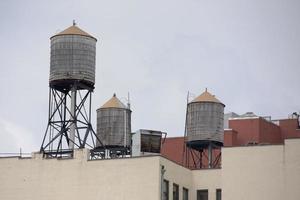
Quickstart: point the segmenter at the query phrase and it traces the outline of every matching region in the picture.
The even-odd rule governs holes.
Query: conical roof
[[[194,99],[191,103],[196,102],[211,102],[220,103],[224,105],[221,101],[220,101],[213,95],[207,91],[207,90],[206,88],[205,92],[204,92],[199,96]]]
[[[102,106],[99,108],[120,108],[127,109],[127,108],[116,96],[116,94],[114,94],[112,98],[109,100]]]
[[[86,32],[81,29],[74,23],[74,24],[63,31],[51,37],[51,38],[56,36],[63,35],[78,35],[90,37],[96,40],[96,38],[95,38]]]

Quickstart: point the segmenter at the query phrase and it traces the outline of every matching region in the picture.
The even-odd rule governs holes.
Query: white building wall
[[[138,131],[132,134],[132,155],[133,157],[140,156],[141,154],[141,135],[140,131]]]
[[[208,199],[211,200],[215,200],[216,198],[216,189],[221,189],[222,187],[221,178],[221,169],[201,169],[199,170],[193,170],[192,173],[193,192],[191,195],[191,200],[193,199],[197,199],[197,190],[208,190]]]
[[[285,140],[285,144],[283,150],[285,154],[284,159],[284,179],[285,199],[289,200],[300,199],[300,139],[288,139],[290,140]]]
[[[92,200],[97,199],[102,200],[159,200],[161,196],[161,165],[165,168],[164,178],[169,181],[169,200],[173,199],[173,183],[179,184],[179,200],[182,200],[182,187],[189,189],[189,200],[196,200],[196,191],[200,189],[207,189],[209,193],[209,200],[216,200],[216,189],[222,189],[222,200],[254,200],[258,199],[269,200],[295,200],[300,198],[300,139],[290,139],[285,141],[285,145],[252,146],[244,147],[227,147],[222,149],[222,169],[190,170],[160,156],[151,156],[131,158],[87,161],[87,150],[77,150],[74,159],[43,159],[39,153],[30,159],[8,158],[0,158],[0,200],[61,200],[65,199],[80,200]]]
[[[177,164],[176,163],[162,157],[160,159],[160,166],[164,166],[165,171],[164,178],[165,179],[169,181],[169,199],[173,199],[173,185],[174,183],[178,185],[179,185],[179,200],[182,200],[183,192],[183,187],[189,190],[189,193],[190,199],[195,199],[190,197],[193,197],[191,196],[193,192],[192,171]]]
[[[222,164],[223,198],[233,200],[237,199],[241,200],[246,199],[263,199],[282,200],[284,194],[283,187],[283,153],[283,147],[280,145],[276,146],[239,147],[231,148],[223,148]]]
[[[36,158],[29,159],[5,158],[0,158],[0,199],[7,200],[64,200],[68,199],[77,200],[130,200],[139,200],[143,199],[152,200],[156,200],[160,199],[159,176],[159,157],[148,157],[119,159],[103,160],[87,161],[86,150],[80,150],[76,152],[75,159],[66,159],[62,160],[52,159],[41,159],[39,154]]]
[[[299,199],[300,193],[300,139],[290,139],[285,141],[285,145],[252,146],[244,147],[238,147],[222,148],[222,180],[223,200],[250,200],[254,199],[275,200],[292,200]]]

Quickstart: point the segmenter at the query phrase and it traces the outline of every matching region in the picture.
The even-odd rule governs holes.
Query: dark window
[[[208,190],[197,190],[197,200],[208,200]]]
[[[183,189],[183,200],[188,200],[188,189],[184,188]]]
[[[221,200],[221,195],[222,197],[221,193],[222,195],[222,190],[220,189],[216,189],[216,200]]]
[[[169,181],[165,180],[163,180],[163,189],[162,187],[163,191],[162,190],[163,193],[163,200],[169,200]]]
[[[161,143],[162,133],[157,131],[143,130],[143,131],[141,134],[141,152],[147,152],[160,153],[161,147]]]
[[[179,200],[179,186],[177,184],[173,184],[173,200]]]

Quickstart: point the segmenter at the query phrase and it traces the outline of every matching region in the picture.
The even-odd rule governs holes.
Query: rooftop
[[[213,95],[207,91],[207,90],[206,88],[205,92],[204,92],[193,100],[192,103],[195,102],[212,102],[224,104],[216,98],[215,95]]]
[[[116,94],[114,94],[112,98],[109,100],[102,106],[99,108],[118,108],[127,109],[127,108],[116,96]]]
[[[86,32],[81,29],[74,23],[73,25],[53,36],[51,38],[56,36],[63,35],[78,35],[90,37],[96,40],[96,38],[95,38]]]

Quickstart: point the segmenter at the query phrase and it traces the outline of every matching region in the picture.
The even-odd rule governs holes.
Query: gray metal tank
[[[74,24],[72,26],[61,32],[55,35],[50,38],[51,42],[50,74],[49,80],[50,86],[55,87],[66,87],[75,81],[93,88],[95,81],[95,65],[96,45],[97,39],[82,30]]]
[[[187,145],[192,148],[197,149],[202,149],[207,147],[212,144],[219,146],[223,146],[224,134],[223,121],[224,113],[224,109],[225,105],[222,103],[206,90],[206,91],[192,101],[187,105],[186,128]]]
[[[126,106],[117,98],[114,93],[113,97],[97,110],[97,135],[98,137],[105,147],[109,148],[120,147],[127,147],[131,146],[131,110]],[[96,145],[99,146],[99,144]]]

